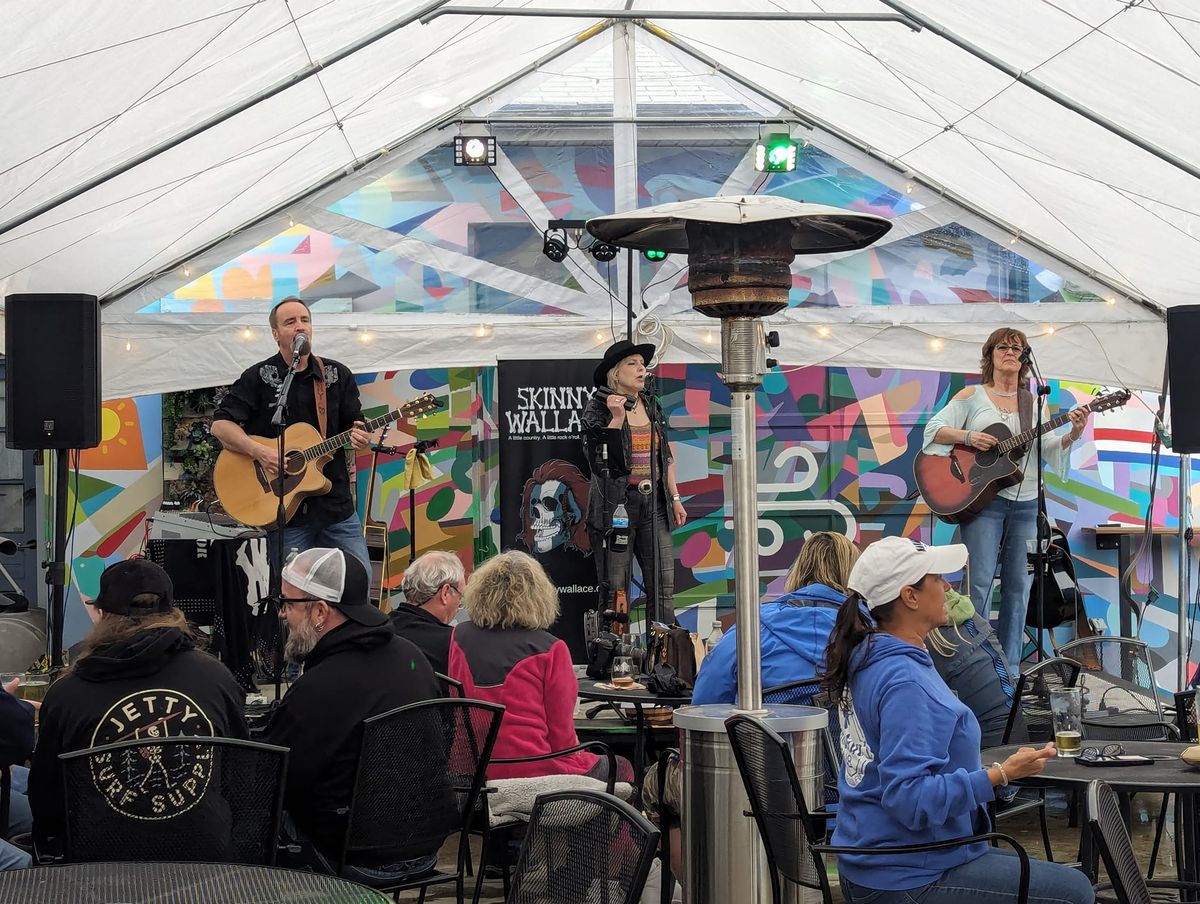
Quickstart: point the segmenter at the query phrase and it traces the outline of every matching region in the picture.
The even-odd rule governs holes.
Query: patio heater
[[[786,308],[792,281],[790,266],[796,254],[846,252],[870,246],[890,229],[891,222],[882,217],[777,197],[755,195],[719,197],[676,202],[587,220],[586,228],[593,236],[617,247],[688,254],[690,291],[695,311],[721,320],[722,378],[731,391],[731,479],[733,494],[735,605],[737,623],[738,687],[743,710],[761,710],[756,438],[756,391],[767,368],[767,353],[778,337],[765,331],[763,319]]]
[[[739,708],[721,705],[683,707],[675,713],[684,768],[682,820],[685,904],[714,904],[727,901],[766,902],[772,893],[753,822],[741,815],[748,805],[724,727],[724,720],[735,711],[752,711],[788,740],[804,794],[820,797],[824,780],[820,738],[827,721],[826,711],[809,707],[762,705],[760,651],[756,425],[755,394],[769,365],[768,350],[778,344],[777,335],[766,332],[763,319],[786,308],[792,281],[790,266],[797,253],[831,253],[857,250],[870,245],[890,229],[890,221],[877,216],[768,196],[730,196],[679,202],[589,220],[586,228],[593,236],[614,246],[688,254],[690,290],[695,311],[721,320],[722,378],[731,392],[731,469]],[[802,886],[789,885],[786,904],[800,904]]]

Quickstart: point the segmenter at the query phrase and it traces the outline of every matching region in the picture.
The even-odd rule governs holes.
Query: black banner
[[[596,361],[534,359],[498,362],[498,415],[500,422],[500,548],[526,551],[539,560],[558,589],[562,613],[551,631],[567,643],[574,662],[586,662],[582,616],[585,610],[596,607],[597,581],[586,525],[588,490],[580,432],[582,410],[593,391],[592,376]]]

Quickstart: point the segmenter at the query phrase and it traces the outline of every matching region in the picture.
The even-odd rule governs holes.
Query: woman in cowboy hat
[[[665,418],[656,400],[644,392],[648,364],[655,353],[655,345],[620,340],[608,348],[593,374],[597,390],[586,404],[582,417],[585,456],[591,471],[587,517],[601,590],[601,605],[610,605],[615,591],[628,587],[632,556],[636,556],[645,579],[649,620],[673,622],[674,547],[670,529],[683,525],[687,517],[677,488],[674,462],[667,440]],[[612,551],[605,543],[612,529],[613,511],[623,503],[629,515],[630,538],[623,551]],[[658,548],[658,575],[654,574],[654,543]]]

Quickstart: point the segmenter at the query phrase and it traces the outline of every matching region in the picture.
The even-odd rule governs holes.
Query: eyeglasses
[[[1095,747],[1087,747],[1082,749],[1077,758],[1090,761],[1125,755],[1125,748],[1119,744],[1109,744],[1099,748]]]
[[[1002,352],[1002,353],[1009,352],[1019,355],[1024,351],[1024,346],[1005,344],[997,344],[994,348]]]
[[[444,585],[450,589],[451,589],[461,597],[464,591],[456,585],[448,582]]]
[[[280,596],[276,600],[277,607],[281,610],[292,604],[308,603],[321,601],[320,598],[311,596],[297,597],[293,598]]]

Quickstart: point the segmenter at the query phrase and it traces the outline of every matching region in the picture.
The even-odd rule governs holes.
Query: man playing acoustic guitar
[[[975,515],[952,518],[960,523],[963,541],[969,550],[970,596],[976,610],[987,618],[997,565],[1000,571],[1001,595],[998,634],[1012,677],[1018,675],[1023,645],[1023,634],[1032,578],[1027,569],[1027,549],[1037,538],[1037,480],[1036,443],[1031,443],[1021,456],[1020,482],[1004,488]],[[982,347],[981,364],[982,385],[963,388],[924,428],[924,454],[949,455],[955,443],[985,452],[997,444],[997,438],[984,430],[999,423],[1015,434],[1029,428],[1033,419],[1033,395],[1025,388],[1031,367],[1023,356],[1028,344],[1026,336],[1016,329],[1000,328],[991,334]],[[1069,413],[1070,429],[1048,435],[1042,443],[1047,466],[1065,478],[1071,446],[1082,434],[1089,415],[1088,408],[1077,408]]]
[[[279,434],[271,422],[278,391],[293,361],[293,350],[300,345],[299,367],[287,397],[287,424],[308,423],[328,437],[347,431],[354,450],[365,449],[370,437],[363,429],[359,389],[350,370],[342,363],[310,354],[313,322],[306,302],[293,296],[276,303],[268,319],[279,353],[244,370],[214,414],[211,432],[228,450],[254,459],[271,479],[279,474],[277,447],[256,442],[251,436],[273,437]],[[360,560],[369,573],[370,565],[363,530],[351,498],[345,448],[339,446],[321,471],[331,485],[327,493],[305,497],[283,531],[284,555],[291,549],[303,550],[315,547],[336,547]],[[318,409],[319,383],[323,384],[327,424],[322,424]],[[273,557],[277,546],[273,537],[269,544]]]

